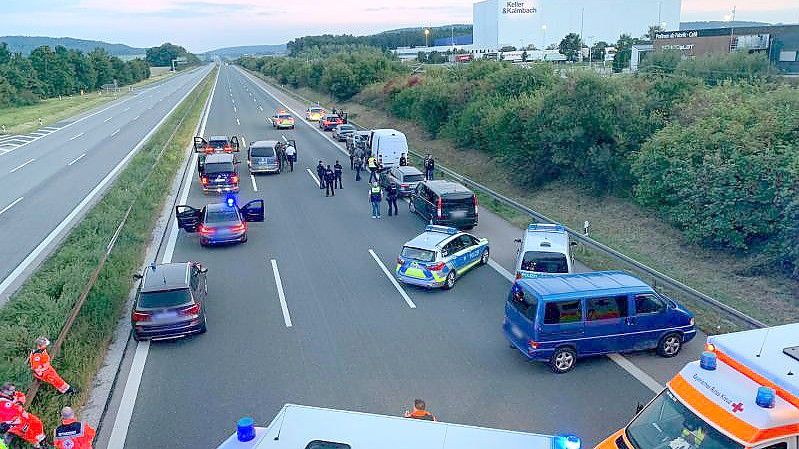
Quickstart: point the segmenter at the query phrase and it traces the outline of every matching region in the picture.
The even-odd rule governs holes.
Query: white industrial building
[[[519,1],[497,0],[486,0],[473,4],[474,26],[474,49],[498,49],[508,45],[519,48],[532,45],[540,49],[559,42],[569,33],[580,34],[586,44],[591,45],[599,41],[615,43],[623,32],[634,37],[640,37],[647,33],[650,26],[659,25],[665,29],[679,28],[682,0],[523,0]]]

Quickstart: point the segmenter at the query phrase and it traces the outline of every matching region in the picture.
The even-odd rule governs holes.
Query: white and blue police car
[[[399,281],[408,284],[429,288],[436,288],[441,287],[448,289],[452,288],[459,277],[477,265],[487,264],[489,260],[489,241],[484,238],[479,238],[451,227],[428,225],[423,233],[406,243],[397,259],[396,276]]]

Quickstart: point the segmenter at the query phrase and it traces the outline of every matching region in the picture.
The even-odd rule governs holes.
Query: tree
[[[631,37],[629,34],[622,34],[616,44],[616,49],[617,51],[613,61],[613,70],[616,72],[620,72],[624,69],[628,68],[630,62],[632,50],[632,45],[641,43],[640,39]]]
[[[581,39],[579,35],[575,33],[568,33],[560,43],[558,47],[559,51],[564,55],[565,55],[568,61],[576,61],[581,51],[582,45]]]
[[[90,58],[86,56],[81,52],[76,50],[69,50],[69,56],[70,62],[74,69],[76,81],[76,88],[81,91],[88,91],[95,88],[97,81],[97,73]]]
[[[643,36],[646,40],[651,42],[655,39],[655,35],[660,32],[664,31],[663,27],[660,25],[651,25],[648,29],[647,33]]]
[[[610,45],[604,41],[599,41],[594,44],[591,48],[591,60],[595,62],[600,62],[604,60],[605,49]]]
[[[88,55],[96,72],[96,81],[95,88],[99,88],[106,84],[113,83],[114,77],[114,69],[111,63],[110,57],[104,49],[98,48],[90,52]]]
[[[186,57],[188,61],[188,52],[182,47],[167,42],[160,46],[147,49],[145,60],[152,66],[161,67],[172,66],[172,61],[180,57]]]

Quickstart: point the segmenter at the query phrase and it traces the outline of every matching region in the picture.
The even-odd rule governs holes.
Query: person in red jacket
[[[436,417],[433,414],[426,410],[426,405],[424,401],[420,399],[415,399],[414,403],[413,412],[405,411],[405,417],[415,419],[431,421],[437,421]]]
[[[50,363],[50,357],[47,351],[47,347],[51,342],[45,337],[40,337],[35,340],[36,349],[32,351],[29,357],[29,362],[35,378],[42,382],[50,384],[63,394],[68,393],[77,393],[76,389],[72,387],[62,379]]]
[[[36,416],[25,411],[23,406],[26,399],[24,394],[16,391],[16,387],[13,383],[7,382],[0,389],[0,423],[4,429],[27,442],[37,449],[47,448],[48,446],[45,440],[45,435],[42,421]]]
[[[54,436],[54,444],[57,449],[92,449],[92,443],[97,431],[86,422],[78,421],[72,408],[67,406],[62,409],[61,414],[62,419],[61,424],[55,429]]]

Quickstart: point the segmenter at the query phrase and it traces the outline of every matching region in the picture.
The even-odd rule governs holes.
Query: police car
[[[245,243],[247,239],[248,222],[264,222],[264,201],[260,199],[254,200],[239,208],[234,197],[230,196],[224,203],[215,203],[207,205],[200,210],[186,205],[176,205],[176,216],[179,228],[189,233],[198,233],[200,237],[200,245],[205,246],[224,243]]]
[[[442,287],[447,290],[453,287],[458,277],[479,264],[487,264],[489,260],[489,245],[488,240],[484,238],[480,239],[470,234],[462,232],[455,228],[433,225],[428,225],[423,233],[405,244],[400,255],[397,260],[396,277],[401,282],[428,288]]]

